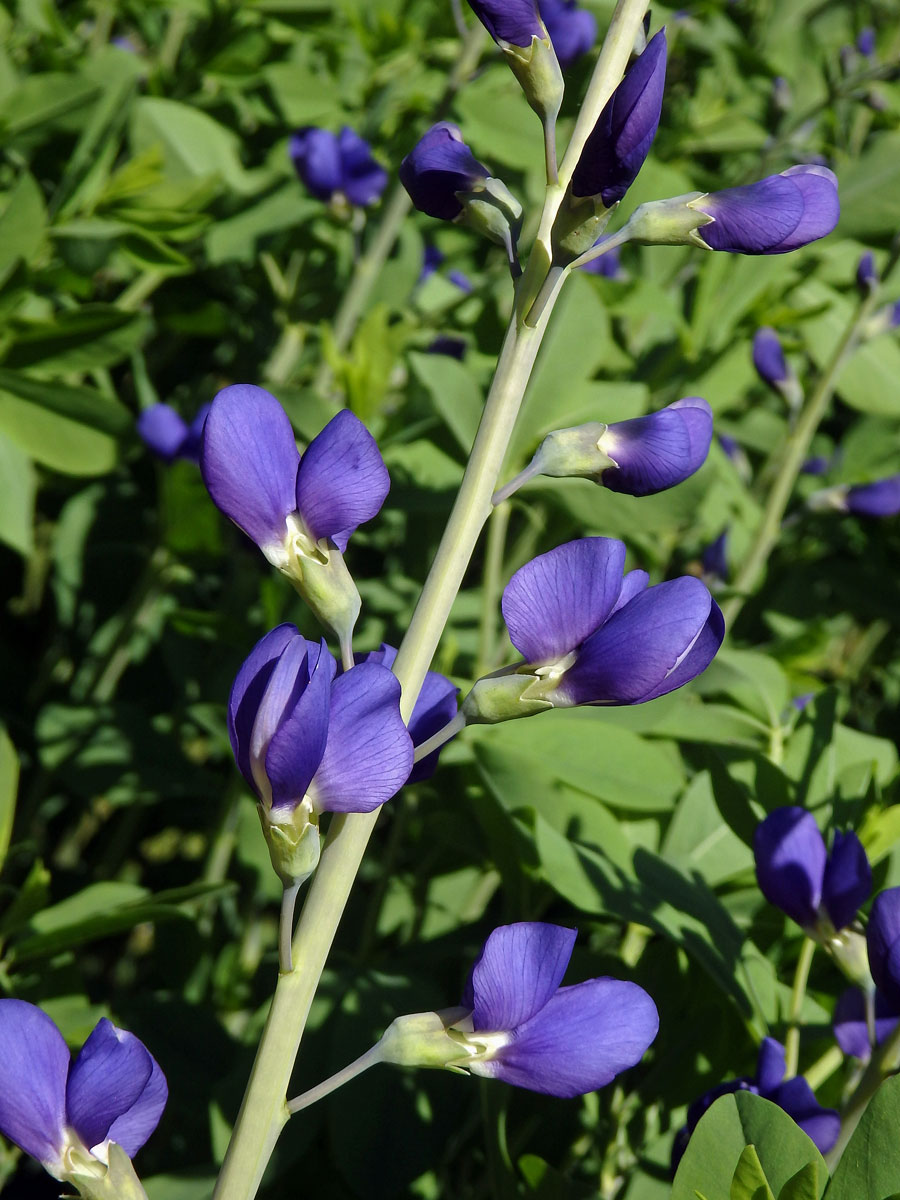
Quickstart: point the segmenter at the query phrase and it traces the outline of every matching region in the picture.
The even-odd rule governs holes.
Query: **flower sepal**
[[[560,478],[572,476],[599,480],[600,475],[605,469],[619,465],[602,449],[602,439],[608,428],[604,422],[591,422],[580,426],[553,431],[546,436],[538,449],[532,462],[532,466],[537,474]]]
[[[83,1200],[147,1200],[147,1195],[124,1148],[111,1141],[108,1145],[108,1167],[87,1151],[83,1157],[74,1150],[72,1168],[64,1177],[65,1181],[75,1187]]]
[[[530,46],[519,46],[502,40],[498,43],[530,106],[543,121],[555,121],[561,107],[564,91],[562,71],[549,37],[533,34]]]
[[[505,667],[502,671],[477,680],[463,702],[462,709],[467,724],[491,724],[536,714],[553,707],[552,703],[542,697],[529,695],[530,691],[544,682],[529,669],[527,673],[520,673]]]
[[[272,812],[260,804],[257,809],[273,868],[283,884],[287,887],[304,882],[313,872],[318,864],[320,856],[320,836],[317,814],[313,813],[306,804],[301,804],[284,815],[283,819],[273,820]]]
[[[455,1026],[470,1015],[470,1009],[459,1006],[450,1009],[403,1015],[394,1020],[381,1039],[380,1046],[383,1062],[404,1066],[446,1069],[461,1072],[466,1061],[475,1051],[468,1048],[467,1038]]]
[[[322,624],[334,631],[343,651],[351,646],[353,631],[361,610],[361,598],[340,550],[322,538],[310,549],[301,547],[300,538],[295,538],[287,567],[280,567],[289,577],[296,590]]]
[[[553,258],[555,263],[562,265],[572,262],[593,247],[606,228],[619,202],[615,201],[608,209],[598,197],[584,198],[573,197],[570,187],[566,193],[555,220],[552,233]]]
[[[484,185],[470,192],[456,192],[457,197],[462,205],[462,210],[456,218],[456,223],[467,225],[490,240],[508,249],[515,247],[521,223],[522,207],[500,178],[490,176],[485,180]]]
[[[630,241],[642,244],[683,245],[692,245],[707,249],[711,247],[698,235],[697,230],[714,222],[713,218],[693,206],[705,197],[708,193],[692,192],[680,196],[644,203],[635,210],[625,228],[628,232]]]
[[[856,924],[836,932],[828,921],[830,929],[821,931],[821,944],[847,979],[869,993],[875,988],[869,967],[866,938],[861,928]]]

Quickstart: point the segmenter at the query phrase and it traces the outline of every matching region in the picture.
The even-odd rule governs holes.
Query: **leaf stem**
[[[817,944],[813,938],[805,937],[796,966],[791,995],[787,1034],[785,1038],[786,1078],[791,1078],[797,1075],[799,1058],[800,1016],[806,991],[811,964]]]

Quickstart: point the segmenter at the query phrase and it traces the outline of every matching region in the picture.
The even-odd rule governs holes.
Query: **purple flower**
[[[459,690],[449,679],[437,672],[429,670],[426,675],[408,724],[408,730],[414,747],[418,747],[447,725],[458,714],[457,697]],[[396,658],[397,650],[383,642],[378,650],[356,656],[357,663],[377,663],[391,669]],[[407,782],[414,783],[431,777],[436,769],[440,751],[436,750],[416,764],[409,775]]]
[[[826,851],[825,843],[812,814],[797,806],[788,806],[774,810],[757,827],[754,837],[754,853],[758,884],[766,899],[811,934],[817,933],[827,937],[851,924],[859,907],[870,895],[872,884],[871,868],[861,843],[854,832],[835,832],[830,856]]]
[[[727,553],[728,529],[726,528],[714,541],[704,548],[701,559],[704,575],[711,576],[723,582],[727,581],[729,573],[729,567]]]
[[[534,37],[542,39],[546,34],[538,9],[537,0],[469,0],[470,7],[495,41],[500,44],[505,43],[521,47],[529,47]]]
[[[754,366],[761,380],[772,388],[788,380],[791,373],[786,362],[781,342],[775,330],[769,327],[762,327],[754,334],[752,355]]]
[[[839,218],[839,207],[836,177],[828,168],[817,165],[798,165],[752,184],[712,193],[690,202],[688,206],[713,218],[713,222],[699,227],[695,232],[710,249],[747,254],[772,254],[789,252],[825,236],[833,230]]]
[[[599,440],[599,447],[616,465],[603,471],[598,481],[610,490],[635,496],[651,495],[672,487],[688,478],[705,462],[711,443],[713,424],[711,407],[701,397],[688,397],[674,402],[661,410],[644,416],[610,424]]]
[[[604,977],[565,987],[560,986],[574,946],[576,931],[549,924],[525,922],[499,927],[488,937],[470,974],[461,1003],[471,1014],[455,1026],[464,1036],[471,1055],[458,1063],[472,1072],[557,1097],[572,1097],[596,1090],[639,1061],[658,1032],[658,1013],[650,996],[636,984]]]
[[[571,190],[575,197],[599,196],[604,206],[610,207],[622,198],[640,171],[655,136],[660,118],[666,66],[666,40],[664,28],[652,38],[641,55],[631,66],[603,110],[585,145],[572,177]]]
[[[870,27],[864,27],[860,32],[856,40],[856,49],[863,55],[867,57],[874,56],[876,48],[876,34],[874,28]]]
[[[635,570],[622,577],[626,551],[623,542],[597,536],[567,543],[532,560],[515,573],[503,593],[502,609],[512,643],[525,661],[476,683],[462,708],[471,723],[490,722],[533,714],[549,708],[587,704],[628,705],[649,701],[687,683],[707,667],[721,644],[725,629],[721,613],[702,581],[688,576],[649,587],[645,571]]]
[[[833,1016],[833,1030],[838,1044],[845,1055],[851,1055],[865,1062],[871,1057],[871,1049],[865,995],[858,987],[851,987],[844,991],[837,1001]],[[880,991],[874,993],[874,1024],[876,1045],[880,1045],[893,1031],[900,1021],[900,1002],[894,1003]]]
[[[374,439],[355,415],[342,409],[310,443],[301,459],[290,422],[278,401],[261,387],[240,384],[225,388],[214,399],[204,428],[200,468],[207,488],[217,507],[257,543],[268,560],[290,577],[320,619],[337,631],[349,662],[349,639],[359,610],[359,597],[341,557],[354,530],[379,512],[391,483]]]
[[[879,992],[884,996],[895,1011],[900,1011],[900,886],[883,890],[876,898],[872,907],[866,933],[869,964],[872,978]]]
[[[328,203],[341,196],[352,205],[363,207],[373,203],[381,196],[388,182],[387,172],[373,158],[369,144],[349,127],[344,126],[338,136],[325,129],[310,126],[297,130],[290,139],[288,152],[299,177],[313,196]]]
[[[540,14],[545,24],[560,65],[565,69],[593,48],[597,36],[597,26],[593,14],[577,6],[574,0],[540,0]]]
[[[823,455],[816,455],[804,461],[801,467],[801,473],[813,476],[820,476],[826,474],[830,467],[831,463],[830,457]]]
[[[200,445],[203,429],[210,407],[207,403],[200,408],[190,425],[169,404],[157,403],[141,411],[136,422],[136,432],[149,449],[170,465],[176,458],[184,458],[195,463],[199,462]]]
[[[879,277],[874,261],[874,254],[870,251],[865,251],[860,257],[857,267],[856,276],[856,284],[862,295],[866,296],[878,285]]]
[[[900,473],[869,484],[853,486],[847,489],[843,507],[848,511],[857,515],[876,518],[892,516],[900,512]]]
[[[16,999],[1,999],[0,1004],[0,1131],[38,1161],[57,1179],[70,1179],[75,1174],[91,1170],[91,1161],[109,1162],[109,1143],[117,1143],[131,1159],[155,1130],[167,1100],[167,1085],[161,1069],[137,1037],[118,1028],[105,1018],[99,1021],[73,1064],[63,1037],[52,1020],[37,1007]]]
[[[427,347],[426,353],[444,355],[462,361],[466,356],[467,344],[464,339],[448,335],[438,335]]]
[[[476,160],[457,127],[446,120],[431,127],[402,161],[399,170],[399,177],[417,209],[439,219],[454,220],[463,212],[463,205],[457,193],[469,193],[483,188],[490,174],[486,167]]]
[[[419,276],[418,284],[422,284],[435,273],[444,261],[446,257],[438,248],[431,244],[427,244],[424,249],[422,269]],[[447,272],[447,279],[465,293],[470,293],[473,289],[472,283],[463,272],[454,269]]]
[[[720,1096],[740,1091],[749,1091],[776,1104],[784,1110],[811,1139],[824,1155],[835,1143],[840,1131],[840,1115],[834,1110],[826,1109],[819,1105],[809,1084],[803,1077],[799,1076],[784,1081],[786,1063],[784,1047],[774,1039],[766,1036],[760,1046],[755,1077],[741,1077],[725,1082],[710,1090],[689,1106],[686,1125],[677,1136],[673,1146],[672,1169],[676,1167],[698,1122],[708,1109]]]
[[[323,812],[369,812],[391,798],[406,781],[412,765],[412,742],[399,713],[400,684],[386,666],[366,661],[339,675],[335,661],[324,646],[304,639],[292,624],[282,624],[265,635],[255,646],[235,677],[228,704],[228,733],[238,768],[259,799],[261,817],[276,871],[286,883],[310,873],[318,859],[318,816]]]

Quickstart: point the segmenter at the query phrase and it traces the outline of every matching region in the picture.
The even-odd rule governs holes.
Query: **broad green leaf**
[[[333,77],[322,71],[315,72],[305,63],[294,61],[271,63],[264,67],[262,74],[288,126],[316,125],[329,127],[340,121],[342,110],[342,99],[339,85]]]
[[[0,725],[0,868],[5,860],[10,840],[16,807],[19,773],[19,764],[16,749],[4,728]]]
[[[134,419],[127,409],[116,400],[92,388],[71,386],[57,381],[49,382],[29,376],[23,373],[0,368],[0,389],[22,399],[66,418],[115,437],[129,433],[133,430]]]
[[[112,305],[100,304],[85,304],[78,308],[59,312],[52,321],[19,321],[12,329],[14,340],[3,361],[3,366],[10,368],[37,368],[41,371],[85,371],[119,362],[140,344],[148,330],[148,320],[143,314],[127,312]]]
[[[900,1190],[900,1154],[898,1150],[898,1131],[900,1127],[900,1076],[895,1075],[884,1081],[872,1097],[840,1159],[828,1195],[828,1200],[888,1200]]]
[[[866,238],[882,235],[893,235],[900,225],[900,130],[877,133],[870,139],[864,152],[858,157],[847,162],[838,172],[841,207],[841,214],[838,233],[847,237]]]
[[[469,454],[482,413],[483,399],[479,385],[465,365],[446,355],[435,355],[413,352],[409,357],[412,372],[428,392],[438,413],[445,422],[465,455]]]
[[[0,219],[0,278],[18,258],[29,263],[42,243],[45,235],[46,213],[42,192],[31,174],[24,171],[14,187],[0,198],[3,209]]]
[[[810,1162],[786,1182],[779,1193],[778,1200],[816,1200],[819,1195],[819,1171],[816,1162]]]
[[[250,264],[255,260],[260,239],[271,234],[301,226],[321,209],[321,204],[302,193],[293,181],[252,204],[236,215],[214,223],[209,230],[205,239],[208,258],[213,265],[233,260]]]
[[[742,1152],[733,1176],[730,1193],[730,1200],[775,1200],[754,1145],[747,1145]]]
[[[106,434],[0,390],[0,433],[36,461],[62,473],[77,475],[94,475],[106,473],[115,465],[117,453],[116,442]]]
[[[2,409],[2,394],[0,394],[0,540],[25,557],[29,556],[33,549],[34,508],[37,484],[33,465],[27,451],[3,422]]]
[[[271,180],[271,174],[265,170],[247,171],[240,161],[240,141],[234,133],[201,110],[168,98],[145,96],[138,99],[134,105],[131,126],[132,145],[136,154],[158,146],[162,149],[167,176],[176,181],[210,176],[219,178],[225,187],[242,195],[253,194]]]
[[[39,859],[33,863],[23,883],[19,888],[13,900],[0,919],[0,934],[4,939],[17,931],[37,913],[44,909],[49,903],[51,874]]]
[[[542,146],[540,136],[535,137],[526,100],[506,69],[498,64],[490,66],[459,91],[455,105],[460,115],[460,125],[466,130],[466,139],[477,157],[492,169],[500,165],[535,171],[542,167]]]
[[[0,103],[0,124],[4,125],[7,137],[15,138],[27,133],[31,134],[41,126],[54,124],[62,119],[70,120],[75,113],[96,98],[100,90],[97,85],[74,74],[59,72],[47,72],[27,76],[18,87]]]
[[[769,1185],[775,1194],[807,1164],[815,1163],[818,1174],[816,1200],[824,1193],[828,1175],[824,1161],[813,1143],[794,1121],[777,1105],[749,1092],[742,1091],[720,1097],[702,1117],[692,1135],[675,1177],[671,1200],[695,1200],[695,1190],[717,1198],[729,1195],[736,1168],[747,1145],[754,1146]],[[854,1194],[854,1200],[875,1200],[872,1193],[861,1191]]]

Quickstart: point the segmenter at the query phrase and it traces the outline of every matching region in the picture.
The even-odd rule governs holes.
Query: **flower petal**
[[[621,589],[625,552],[624,544],[614,539],[597,537],[574,540],[537,557],[515,572],[504,591],[501,606],[512,643],[529,663],[542,663],[555,661],[577,647],[599,627],[613,609]]]
[[[884,889],[873,903],[866,932],[869,964],[873,980],[879,990],[885,993],[894,1004],[900,1005],[900,886]]]
[[[290,421],[278,401],[264,389],[251,385],[233,385],[220,391],[213,401],[204,429],[200,465],[205,485],[217,507],[255,541],[265,553],[267,547],[281,547],[286,533],[285,518],[296,509],[295,490],[299,457]]]
[[[156,1128],[166,1103],[168,1092],[164,1074],[137,1036],[117,1028],[104,1017],[96,1026],[72,1066],[67,1087],[67,1105],[70,1122],[80,1137],[90,1149],[110,1140],[122,1146],[129,1158],[133,1157]]]
[[[470,7],[495,41],[504,41],[523,47],[529,47],[534,36],[541,38],[544,32],[538,12],[536,0],[469,0]]]
[[[400,683],[387,668],[375,663],[362,663],[336,678],[332,686],[330,722],[324,756],[308,792],[317,811],[369,812],[391,798],[407,780],[412,766],[412,741],[399,713]]]
[[[713,193],[694,203],[693,207],[713,217],[715,222],[702,226],[696,232],[711,249],[741,253],[758,254],[777,252],[775,248],[792,234],[803,216],[803,199],[800,191],[793,182],[777,174],[754,183]]]
[[[636,596],[647,588],[650,576],[646,571],[639,569],[634,569],[625,574],[620,592],[615,604],[610,614],[617,612],[632,600]]]
[[[250,759],[252,731],[259,707],[278,660],[287,645],[300,635],[295,625],[286,623],[276,627],[258,641],[240,668],[232,686],[229,698],[227,714],[229,735],[234,756],[239,770],[250,785],[255,787]]]
[[[821,900],[826,860],[825,844],[814,817],[798,806],[786,806],[773,811],[758,826],[754,835],[754,853],[758,884],[765,898],[805,929],[815,925]]]
[[[303,800],[321,763],[328,738],[331,688],[337,667],[323,640],[319,646],[298,637],[304,647],[287,647],[267,691],[264,704],[273,693],[272,711],[279,715],[265,754],[265,772],[271,786],[273,810],[293,808]],[[290,660],[289,672],[283,682],[278,679],[282,666]],[[290,672],[294,672],[295,682],[290,679]]]
[[[838,999],[833,1016],[833,1030],[837,1041],[844,1054],[866,1061],[870,1058],[871,1051],[864,993],[858,988],[852,987],[845,990]],[[893,1004],[881,991],[875,991],[875,1026],[876,1044],[880,1045],[893,1031],[900,1021],[900,1007]]]
[[[136,421],[136,432],[146,446],[165,461],[171,463],[179,454],[189,433],[188,426],[181,416],[169,405],[164,403],[157,403],[141,411]]]
[[[865,851],[857,835],[851,831],[844,832],[836,831],[834,837],[831,852],[825,868],[822,899],[827,912],[836,930],[842,929],[852,922],[860,906],[869,898],[872,888],[872,871]]]
[[[755,1081],[761,1093],[769,1091],[778,1086],[784,1078],[786,1071],[786,1054],[785,1047],[776,1040],[770,1037],[765,1037],[760,1044]]]
[[[811,1139],[823,1155],[834,1146],[840,1133],[841,1123],[838,1112],[819,1105],[809,1084],[801,1075],[789,1080],[763,1097],[780,1106]]]
[[[342,160],[342,190],[351,204],[362,207],[371,204],[380,197],[388,182],[387,172],[374,159],[369,144],[350,127],[344,126],[338,136],[338,143]]]
[[[359,525],[375,516],[381,508],[390,486],[390,479],[375,440],[360,420],[348,410],[341,410],[311,442],[302,457],[296,480],[296,506],[313,538],[330,538],[343,554],[350,536]]]
[[[675,674],[708,625],[712,602],[707,588],[696,578],[686,576],[657,585],[639,593],[631,602],[617,612],[584,644],[574,664],[563,676],[556,690],[561,700],[569,704],[633,704],[663,694],[694,676],[682,671]]]
[[[462,205],[456,193],[473,191],[482,186],[490,176],[488,169],[476,159],[464,141],[458,127],[449,122],[439,122],[428,130],[401,163],[399,170],[399,178],[417,209],[438,219],[452,220],[462,212]]]
[[[65,1139],[65,1096],[70,1057],[64,1040],[54,1022],[34,1005],[15,999],[1,999],[0,1004],[0,1132],[36,1159],[49,1166],[57,1164]]]
[[[429,670],[425,677],[408,724],[408,729],[415,748],[446,726],[456,715],[458,710],[457,697],[460,689],[440,673]],[[440,753],[440,748],[414,765],[407,782],[414,783],[431,777],[437,766]],[[372,662],[379,663],[390,669],[396,658],[397,650],[383,642],[379,649],[357,657],[357,662]]]
[[[669,693],[686,684],[701,674],[709,665],[721,646],[724,638],[725,626],[724,617],[716,601],[711,599],[709,615],[702,629],[688,651],[681,659],[676,667],[665,677],[663,681],[639,700],[643,703]]]
[[[649,995],[635,983],[600,977],[571,987],[561,988],[536,1015],[519,1027],[513,1040],[499,1050],[494,1058],[479,1066],[479,1072],[531,1090],[566,1098],[584,1094],[608,1084],[616,1075],[639,1062],[658,1032],[659,1021],[656,1007]]]
[[[896,515],[900,510],[900,475],[895,475],[869,484],[850,487],[846,495],[846,509],[855,514],[870,517],[884,517]]]
[[[558,989],[568,964],[577,935],[575,930],[540,922],[521,922],[496,928],[486,940],[470,973],[464,992],[462,1004],[473,1011],[474,1032],[496,1032],[511,1031],[541,1011]]]
[[[601,483],[611,490],[636,496],[652,495],[684,481],[701,466],[707,457],[712,437],[712,413],[707,402],[698,398],[689,398],[649,415],[611,424],[600,438],[600,446],[618,465],[602,472]]]
[[[596,20],[591,12],[576,6],[573,0],[540,0],[540,14],[546,27],[561,67],[565,69],[592,48],[597,38]]]
[[[770,327],[760,327],[754,336],[752,353],[753,363],[758,375],[767,385],[774,386],[788,379],[789,373],[781,342],[775,330]]]
[[[840,211],[836,175],[826,167],[814,164],[794,166],[785,170],[781,174],[796,185],[802,196],[803,210],[801,218],[794,230],[775,247],[773,252],[783,253],[795,250],[825,236],[835,228],[839,219]]]
[[[343,177],[340,148],[336,136],[330,131],[315,127],[305,127],[296,131],[290,139],[288,153],[300,178],[313,196],[324,201],[329,201],[334,193],[341,190]]]

